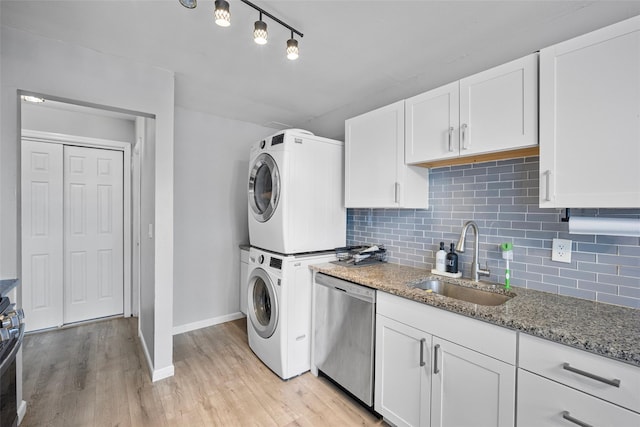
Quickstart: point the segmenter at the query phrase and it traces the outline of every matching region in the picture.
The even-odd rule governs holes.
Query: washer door
[[[263,153],[258,156],[253,165],[250,172],[248,193],[249,201],[254,217],[261,222],[265,222],[269,220],[274,213],[278,205],[280,193],[280,178],[277,165],[273,157],[266,153]]]
[[[254,329],[261,337],[266,339],[272,336],[277,326],[279,316],[277,296],[275,287],[267,272],[259,267],[252,271],[249,281],[248,292],[248,314]]]

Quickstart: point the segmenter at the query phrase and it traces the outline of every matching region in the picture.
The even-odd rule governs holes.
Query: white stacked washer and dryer
[[[250,245],[247,281],[247,324],[249,345],[253,351],[269,368],[283,379],[288,379],[310,370],[311,312],[312,276],[309,265],[335,260],[334,248],[344,246],[346,242],[346,212],[343,202],[343,176],[344,142],[316,136],[307,131],[292,129],[283,131],[262,140],[252,146],[250,153],[248,185],[248,212]]]

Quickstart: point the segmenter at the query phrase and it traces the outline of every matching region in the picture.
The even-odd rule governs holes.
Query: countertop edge
[[[431,272],[411,267],[388,263],[356,268],[339,266],[331,263],[311,265],[312,270],[437,308],[540,338],[630,365],[640,367],[640,346],[638,342],[640,335],[640,310],[518,287],[511,288],[515,298],[502,305],[494,307],[482,306],[410,288],[406,284],[433,277]],[[480,284],[466,280],[437,277],[441,280],[459,282],[465,286],[476,287]],[[602,320],[597,316],[590,315],[591,312],[602,313]],[[500,293],[506,293],[497,287],[489,290]],[[637,329],[637,334],[629,330],[630,324],[632,329]],[[589,327],[593,330],[583,330]]]

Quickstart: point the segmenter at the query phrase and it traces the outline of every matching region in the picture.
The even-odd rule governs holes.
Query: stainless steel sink
[[[513,297],[505,295],[462,286],[434,279],[430,279],[417,283],[407,285],[410,287],[433,292],[451,298],[486,306],[494,306],[501,305]]]

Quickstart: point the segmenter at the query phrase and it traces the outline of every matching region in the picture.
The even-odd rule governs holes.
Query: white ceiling
[[[254,0],[256,4],[305,34],[299,39],[301,57],[296,61],[286,60],[285,47],[290,32],[264,16],[269,28],[269,44],[260,47],[252,41],[253,21],[258,20],[258,13],[238,0],[231,0],[232,25],[226,29],[215,25],[212,18],[213,0],[198,0],[198,8],[191,10],[182,7],[177,0],[1,1],[1,17],[3,25],[175,71],[176,105],[221,116],[273,127],[275,122],[306,129],[325,136],[343,137],[345,119],[522,56],[555,43],[639,14],[640,1],[517,1],[281,0]]]

